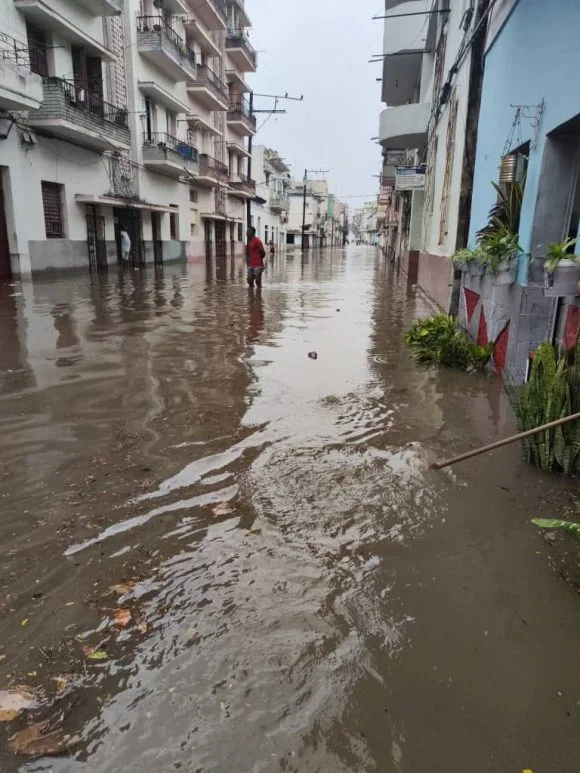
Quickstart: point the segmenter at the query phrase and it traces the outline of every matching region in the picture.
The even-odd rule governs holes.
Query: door
[[[95,205],[88,207],[88,211],[86,216],[87,228],[87,242],[89,258],[89,268],[91,272],[106,272],[108,268],[106,251],[105,220],[104,216],[98,215]]]
[[[211,260],[212,256],[212,224],[210,220],[204,220],[204,236],[206,256],[206,260]]]
[[[152,234],[154,258],[154,263],[158,266],[163,264],[163,247],[161,237],[161,230],[160,213],[156,212],[151,212],[152,228]]]
[[[11,279],[12,275],[10,253],[6,216],[5,201],[3,186],[2,174],[0,169],[0,280]]]
[[[139,210],[128,208],[114,208],[115,232],[117,248],[118,263],[122,263],[121,239],[120,234],[122,227],[126,229],[131,241],[131,250],[129,258],[129,265],[145,266],[145,253],[144,244],[142,238],[142,229],[141,214]]]
[[[221,221],[215,221],[216,258],[224,258],[227,256],[226,235],[226,226],[225,222]]]

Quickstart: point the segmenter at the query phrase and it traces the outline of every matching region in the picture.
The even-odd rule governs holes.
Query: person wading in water
[[[265,269],[265,260],[266,253],[264,246],[260,238],[256,236],[256,228],[250,227],[247,232],[248,244],[247,273],[247,280],[248,284],[252,289],[255,284],[258,288],[262,288],[262,275]]]

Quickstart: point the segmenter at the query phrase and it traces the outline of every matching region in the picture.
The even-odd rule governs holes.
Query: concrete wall
[[[509,337],[506,347],[506,367],[517,381],[525,376],[528,354],[541,341],[553,337],[557,302],[544,296],[541,284],[536,272],[530,272],[530,258],[542,257],[543,250],[537,242],[560,239],[565,235],[571,186],[570,171],[574,166],[574,158],[560,158],[562,148],[558,146],[558,128],[580,114],[580,93],[570,58],[580,36],[580,15],[576,0],[560,0],[547,4],[541,0],[519,0],[512,9],[507,3],[504,10],[512,11],[504,19],[486,56],[472,211],[470,242],[474,244],[476,231],[486,223],[489,210],[496,200],[490,181],[498,181],[498,168],[514,119],[512,104],[538,105],[545,99],[545,112],[537,134],[529,119],[523,118],[514,138],[514,148],[527,141],[532,143],[520,228],[520,242],[525,254],[520,261],[517,285],[497,296],[486,280],[479,287],[485,316],[509,322]],[[492,341],[495,324],[486,323]],[[467,290],[474,289],[469,279],[464,285]]]

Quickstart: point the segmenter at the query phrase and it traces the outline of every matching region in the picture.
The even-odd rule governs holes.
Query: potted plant
[[[548,245],[545,263],[545,296],[550,297],[560,297],[578,295],[578,286],[580,279],[580,256],[569,251],[576,246],[578,239],[568,239],[561,242]]]
[[[477,247],[473,249],[466,248],[458,250],[452,255],[452,259],[454,266],[465,274],[468,274],[473,277],[479,277],[483,276],[485,268],[483,263],[484,255],[481,248]]]
[[[513,285],[516,281],[519,255],[522,251],[519,245],[518,235],[513,233],[507,226],[499,226],[494,230],[485,232],[480,234],[479,245],[484,254],[484,265],[491,275],[493,284],[499,286]]]

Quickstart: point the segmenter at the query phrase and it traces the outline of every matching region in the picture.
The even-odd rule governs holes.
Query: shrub
[[[478,347],[462,329],[454,317],[442,313],[419,321],[408,331],[405,339],[411,350],[413,356],[416,361],[424,363],[435,363],[464,370],[473,368],[481,370],[488,362],[493,350],[493,343],[484,348]]]
[[[526,431],[576,413],[580,411],[580,338],[576,346],[573,363],[569,363],[567,353],[560,356],[550,342],[543,342],[536,351],[528,383],[519,388],[505,384],[517,420],[519,431]],[[543,470],[568,474],[580,474],[580,420],[540,433],[522,441],[524,456],[529,463]]]
[[[474,249],[465,248],[458,250],[452,255],[452,262],[458,269],[468,265],[473,262],[478,263],[483,263],[484,256],[482,250],[478,247]]]

